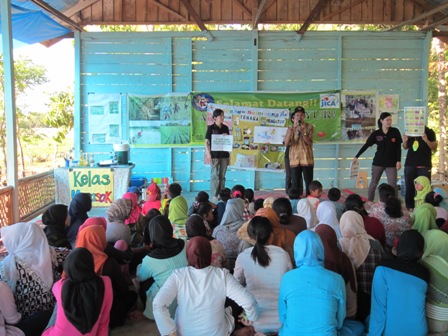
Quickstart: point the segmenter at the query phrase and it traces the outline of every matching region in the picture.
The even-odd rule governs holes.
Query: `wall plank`
[[[216,37],[213,41],[206,40],[201,32],[171,33],[81,33],[78,41],[81,46],[81,74],[79,83],[81,98],[81,125],[80,134],[82,151],[97,153],[98,160],[109,157],[113,145],[93,145],[89,143],[89,128],[86,105],[89,93],[121,93],[124,112],[127,105],[126,94],[162,94],[173,92],[209,91],[230,92],[252,92],[255,81],[259,91],[290,92],[303,92],[333,90],[337,88],[341,79],[343,90],[376,90],[382,93],[400,94],[399,128],[403,125],[402,106],[422,105],[422,93],[423,69],[428,68],[423,55],[427,52],[424,33],[332,32],[308,32],[300,42],[295,32],[258,32],[258,48],[254,54],[253,31],[220,31],[211,33]],[[183,147],[131,147],[131,160],[137,164],[132,174],[150,177],[171,177],[187,191],[209,190],[210,167],[203,164],[204,156],[204,146],[187,146]],[[342,188],[353,188],[356,182],[348,179],[350,162],[362,144],[349,142],[345,143],[315,143],[315,178],[320,180],[325,189],[335,185]],[[227,187],[240,184],[257,189],[284,189],[284,172],[250,171],[230,168],[227,175]],[[361,169],[369,173],[374,148],[370,148],[360,159]],[[216,11],[216,6],[223,5],[222,0],[214,0],[211,15]],[[127,130],[127,119],[123,115],[123,127]],[[278,5],[270,7],[279,11]],[[342,69],[340,79],[337,70]],[[125,130],[123,141],[128,136]],[[403,2],[396,0],[397,6]],[[369,1],[366,6],[374,4]]]

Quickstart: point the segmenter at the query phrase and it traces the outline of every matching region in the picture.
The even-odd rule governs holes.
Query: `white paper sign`
[[[352,161],[350,165],[350,179],[356,179],[358,177],[359,167],[359,163],[358,161],[354,162]]]
[[[426,111],[426,107],[420,106],[414,107],[404,107],[405,130],[405,134],[409,136],[423,136],[425,129]]]
[[[228,152],[232,151],[233,145],[233,137],[232,135],[218,134],[212,134],[211,139],[211,150],[214,151],[228,151]]]

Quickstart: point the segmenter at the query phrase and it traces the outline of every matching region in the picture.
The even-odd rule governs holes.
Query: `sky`
[[[44,112],[48,109],[46,105],[49,101],[50,94],[59,91],[63,91],[70,87],[72,90],[74,85],[74,39],[65,39],[48,48],[40,44],[28,45],[14,49],[14,59],[24,56],[28,57],[36,64],[44,66],[47,70],[46,75],[49,80],[48,83],[41,85],[27,93],[27,105],[24,109],[25,111]]]

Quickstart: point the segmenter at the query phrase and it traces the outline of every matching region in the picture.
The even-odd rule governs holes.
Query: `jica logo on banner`
[[[320,108],[340,108],[340,102],[339,93],[334,93],[330,94],[320,94]]]

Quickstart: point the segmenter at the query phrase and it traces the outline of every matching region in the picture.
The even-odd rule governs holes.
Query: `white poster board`
[[[88,94],[88,112],[89,134],[89,140],[90,144],[111,144],[121,142],[122,128],[121,95],[116,93],[111,94]]]
[[[211,139],[211,150],[214,151],[226,151],[228,152],[232,151],[233,145],[233,137],[232,135],[220,134],[212,134]]]

